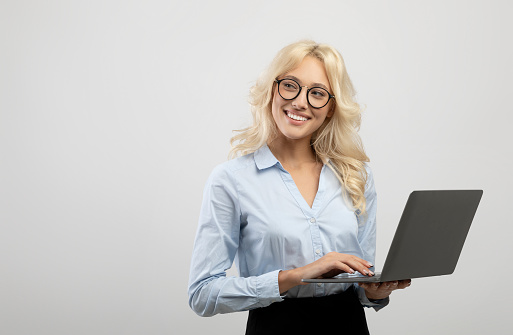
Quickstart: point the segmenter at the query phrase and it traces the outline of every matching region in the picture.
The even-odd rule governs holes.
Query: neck
[[[267,143],[271,151],[278,160],[284,165],[292,167],[299,167],[304,164],[310,164],[316,161],[316,155],[310,143],[310,138],[306,138],[297,140],[293,140],[283,137],[278,136],[277,138]]]

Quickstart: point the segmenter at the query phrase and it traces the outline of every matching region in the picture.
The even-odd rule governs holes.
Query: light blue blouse
[[[353,284],[314,284],[295,286],[282,296],[279,292],[278,281],[278,271],[297,268],[308,264],[333,251],[355,255],[374,264],[376,237],[376,193],[371,170],[366,166],[368,177],[364,193],[367,203],[367,216],[357,216],[351,206],[349,196],[344,196],[340,182],[330,167],[325,164],[321,171],[318,190],[311,209],[303,198],[291,176],[283,167],[266,145],[255,152],[226,162],[216,167],[206,183],[191,263],[189,283],[189,305],[198,315],[207,316],[264,307],[287,298],[316,297],[339,293],[349,288]],[[388,298],[378,304],[369,302],[362,288],[355,284],[362,305],[379,309],[388,304]],[[240,277],[226,277],[226,272],[235,261]]]

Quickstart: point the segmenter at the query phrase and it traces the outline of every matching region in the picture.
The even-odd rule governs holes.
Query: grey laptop
[[[483,190],[430,190],[426,191],[415,191],[410,194],[396,231],[382,271],[371,277],[358,274],[342,274],[332,278],[320,279],[302,279],[303,282],[314,283],[382,282],[423,277],[445,275],[453,273],[479,203],[483,193]]]

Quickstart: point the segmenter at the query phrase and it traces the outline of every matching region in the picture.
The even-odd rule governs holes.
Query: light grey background
[[[366,311],[373,334],[466,334],[503,333],[507,328],[513,294],[510,287],[513,223],[511,219],[512,159],[512,40],[511,1],[215,1],[1,1],[0,14],[0,334],[243,334],[246,312],[201,319],[188,308],[186,291],[190,258],[204,184],[213,167],[227,159],[231,130],[247,126],[250,119],[247,101],[248,89],[282,46],[305,37],[332,44],[342,52],[361,104],[366,105],[361,132],[373,168],[379,197],[377,263],[381,267],[408,194],[414,189],[479,188],[485,192],[455,273],[450,276],[415,280],[408,290],[394,293],[389,306],[380,312]]]

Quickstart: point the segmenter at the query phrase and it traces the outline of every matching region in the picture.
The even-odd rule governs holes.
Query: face
[[[307,56],[298,67],[278,77],[278,79],[290,78],[295,80],[302,86],[308,86],[302,88],[300,94],[292,100],[285,100],[279,95],[277,84],[275,87],[273,95],[272,114],[278,128],[283,136],[290,140],[310,139],[313,133],[322,125],[325,120],[333,115],[331,108],[333,103],[332,98],[326,106],[319,109],[314,108],[309,105],[307,98],[307,89],[311,87],[322,87],[332,93],[324,66],[322,62],[316,58]]]

